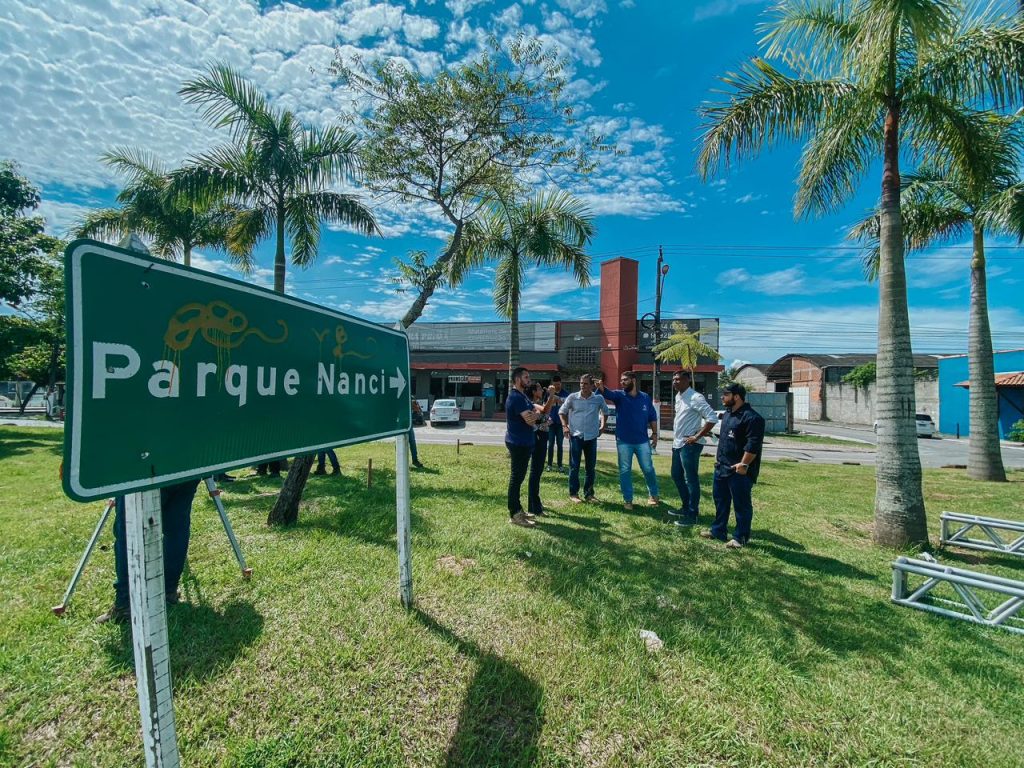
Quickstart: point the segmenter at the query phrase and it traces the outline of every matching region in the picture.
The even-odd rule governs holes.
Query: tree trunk
[[[33,386],[29,392],[21,402],[19,408],[18,416],[23,416],[25,412],[28,403],[36,392],[40,389],[40,385],[37,383],[33,383]]]
[[[298,518],[299,504],[316,454],[308,454],[303,456],[296,457],[291,463],[287,476],[277,499],[268,517],[268,525],[290,525],[295,523]]]
[[[432,274],[420,288],[420,292],[409,309],[402,318],[401,323],[403,328],[408,328],[421,316],[430,298],[443,278],[447,266],[460,250],[464,222],[458,221],[450,243],[444,254],[438,258],[434,265]]]
[[[184,266],[189,267],[191,266],[191,245],[186,243],[183,247],[183,262]]]
[[[512,371],[520,365],[520,339],[519,316],[519,308],[518,293],[514,291],[512,308],[510,320],[510,340],[509,363],[509,382],[511,387],[513,379],[512,376]]]
[[[285,245],[285,213],[283,200],[278,202],[277,207],[277,221],[276,244],[274,267],[274,290],[279,293],[285,293],[286,260]]]
[[[994,361],[987,305],[987,292],[983,229],[976,224],[973,237],[974,250],[971,265],[971,285],[968,346],[970,430],[967,474],[971,479],[1002,482],[1007,480],[1002,459],[998,431],[998,395],[994,380]]]
[[[884,122],[884,158],[880,220],[879,302],[876,413],[879,425],[876,458],[876,486],[874,540],[877,544],[897,548],[926,544],[928,540],[920,461],[916,437],[914,376],[907,297],[900,198],[899,145],[899,108],[891,106]]]
[[[285,481],[266,522],[270,525],[289,525],[297,522],[299,505],[314,457],[311,453],[309,456],[300,456],[291,462]],[[274,268],[274,291],[285,294],[286,257],[285,250],[285,217],[283,199],[277,203],[277,237]]]

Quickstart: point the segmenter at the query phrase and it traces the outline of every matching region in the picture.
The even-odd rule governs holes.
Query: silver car
[[[440,423],[459,423],[461,419],[461,412],[455,399],[439,399],[434,401],[429,414],[431,424]]]

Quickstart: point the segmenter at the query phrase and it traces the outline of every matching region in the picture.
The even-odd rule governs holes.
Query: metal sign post
[[[151,490],[127,495],[125,512],[129,589],[132,635],[145,758],[147,768],[177,768],[179,761],[172,697],[169,645],[167,632],[160,490]]]
[[[399,582],[401,603],[406,608],[411,608],[413,603],[411,554],[411,514],[408,434],[403,434],[396,437],[396,497],[397,519],[397,543],[399,566]]]

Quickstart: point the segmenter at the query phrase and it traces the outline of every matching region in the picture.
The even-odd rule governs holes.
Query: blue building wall
[[[969,378],[968,357],[964,356],[939,359],[939,391],[940,409],[939,432],[955,436],[958,426],[961,437],[970,434],[969,414],[969,389],[955,386]],[[1024,393],[1020,390],[1005,390],[1000,390],[1000,416],[999,425],[1000,437],[1005,439],[1013,423],[1022,417],[1017,408],[1024,406]],[[1024,370],[1024,349],[994,353],[994,373],[1006,373]]]

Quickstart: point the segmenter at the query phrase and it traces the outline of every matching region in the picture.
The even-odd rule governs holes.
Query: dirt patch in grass
[[[461,558],[450,555],[439,557],[436,562],[439,569],[450,573],[457,576],[461,576],[466,571],[476,566],[478,562],[471,558]]]

